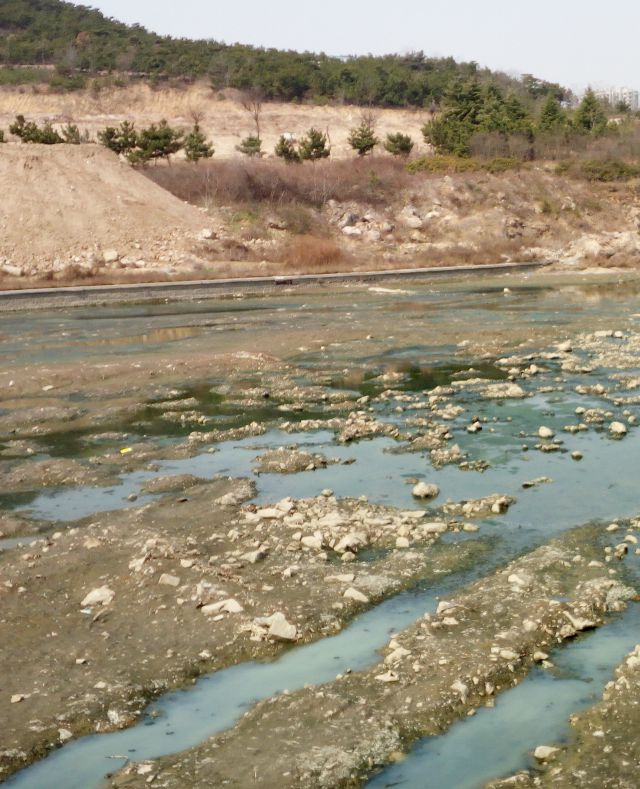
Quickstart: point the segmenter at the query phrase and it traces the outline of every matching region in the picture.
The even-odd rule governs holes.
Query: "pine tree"
[[[316,161],[330,156],[330,149],[327,144],[327,136],[319,130],[312,126],[303,138],[299,142],[298,150],[299,158],[302,160]]]
[[[298,163],[302,160],[294,142],[290,139],[282,135],[279,140],[274,150],[275,155],[288,163]]]
[[[241,141],[240,145],[236,146],[236,150],[250,157],[262,157],[262,142],[260,138],[255,135],[249,135]]]
[[[372,125],[364,120],[358,127],[351,129],[350,133],[348,137],[348,141],[352,148],[357,151],[359,156],[363,156],[372,151],[379,141],[374,132]]]
[[[212,145],[208,143],[205,136],[201,131],[198,123],[195,121],[192,131],[185,137],[184,144],[185,155],[188,161],[197,162],[201,159],[211,158],[214,155],[215,151]]]
[[[606,131],[607,123],[607,118],[604,109],[592,89],[589,88],[575,113],[573,121],[574,127],[580,132],[596,136],[600,136]]]
[[[137,137],[137,148],[128,156],[133,163],[142,163],[163,158],[168,159],[182,148],[184,143],[182,132],[172,128],[168,124],[164,119],[158,124],[152,124],[148,127],[141,130]]]
[[[138,142],[138,137],[133,123],[124,120],[117,129],[113,127],[108,127],[98,133],[98,138],[99,142],[117,154],[130,155],[136,147]]]
[[[566,126],[567,120],[565,115],[559,103],[553,94],[549,93],[546,101],[542,109],[538,123],[538,129],[543,132],[549,132],[558,131]]]

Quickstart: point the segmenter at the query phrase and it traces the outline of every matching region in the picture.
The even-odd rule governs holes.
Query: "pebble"
[[[555,432],[550,428],[546,426],[540,426],[538,430],[538,436],[543,439],[551,439],[555,437]]]

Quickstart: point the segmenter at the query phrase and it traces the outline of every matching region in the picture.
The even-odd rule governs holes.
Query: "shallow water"
[[[484,401],[463,389],[453,399],[468,410],[449,424],[463,451],[492,465],[483,473],[463,471],[454,465],[435,470],[424,453],[397,453],[398,443],[385,437],[338,447],[331,432],[286,433],[278,429],[278,420],[314,415],[283,413],[268,405],[246,413],[211,395],[212,380],[179,394],[198,397],[203,411],[226,427],[269,419],[271,429],[263,436],[216,444],[218,451],[180,460],[158,460],[154,471],[142,470],[122,475],[117,486],[41,490],[17,495],[0,494],[0,505],[51,521],[71,521],[97,512],[141,505],[158,497],[140,494],[143,483],[159,475],[188,473],[207,478],[219,475],[254,478],[258,502],[313,496],[330,487],[337,496],[366,496],[373,502],[408,508],[425,506],[412,499],[410,477],[435,481],[442,489],[437,504],[501,493],[518,499],[505,515],[482,521],[480,535],[495,538],[493,548],[474,569],[438,584],[401,594],[367,612],[336,637],[291,650],[272,664],[243,664],[202,679],[188,691],[169,694],[151,707],[142,724],[128,731],[90,737],[68,745],[17,776],[8,786],[88,788],[123,762],[107,758],[120,753],[136,760],[182,750],[231,725],[252,702],[283,690],[331,680],[339,672],[371,665],[391,632],[401,629],[435,606],[435,599],[578,523],[617,519],[638,514],[636,473],[640,431],[634,430],[622,441],[612,441],[604,430],[572,435],[561,432],[563,425],[577,422],[575,407],[613,406],[575,393],[575,384],[600,380],[597,376],[563,375],[561,382],[552,363],[546,373],[522,385],[535,393],[542,384],[558,385],[563,389],[513,402]],[[268,346],[267,336],[287,347],[286,358],[309,375],[322,371],[333,389],[375,395],[388,387],[413,393],[455,380],[470,365],[484,378],[504,379],[490,352],[478,358],[457,343],[479,337],[490,347],[496,336],[509,337],[513,353],[521,342],[540,348],[585,329],[636,327],[637,283],[623,289],[609,282],[576,286],[523,285],[501,282],[410,283],[411,293],[382,295],[359,289],[284,293],[277,296],[190,305],[152,305],[0,317],[0,374],[12,376],[11,361],[77,363],[132,356],[200,353],[213,346],[217,352]],[[515,732],[513,711],[541,701],[547,737],[563,735],[561,720],[588,697],[584,677],[592,677],[594,689],[637,639],[637,608],[618,622],[632,621],[633,642],[629,647],[617,622],[569,647],[556,661],[584,660],[584,674],[568,679],[551,679],[540,671],[501,699],[496,710],[485,710],[437,740],[425,742],[402,764],[380,775],[375,781],[401,780],[415,787],[427,762],[439,789],[474,786],[465,770],[451,772],[451,755],[467,749],[477,779],[494,725],[501,739],[487,779],[527,764],[526,750],[538,744]],[[302,449],[356,462],[293,475],[252,474],[256,456],[268,448],[297,444]],[[128,432],[128,444],[152,434],[163,445],[181,441],[190,429],[163,422],[144,410],[128,423],[113,426]],[[86,457],[105,448],[86,445],[71,427],[68,434],[42,438],[42,456]],[[564,441],[563,452],[546,455],[533,449],[540,424],[551,426]],[[422,412],[397,412],[395,400],[375,404],[377,417],[402,426],[404,417]],[[472,413],[490,419],[481,432],[470,436],[464,429]],[[523,491],[522,482],[544,475],[554,482]],[[402,381],[388,385],[375,378],[386,371],[403,373]],[[574,463],[567,453],[580,449],[585,459]],[[20,539],[0,541],[0,548],[11,549]],[[501,725],[513,733],[514,741],[499,733]]]
[[[44,786],[63,786],[67,789],[87,789],[98,786],[105,773],[121,766],[129,759],[137,761],[179,751],[197,744],[207,737],[232,726],[253,703],[288,690],[298,689],[309,683],[317,684],[332,681],[338,673],[361,670],[379,661],[378,650],[387,643],[391,635],[437,607],[437,598],[477,576],[479,567],[467,572],[461,573],[427,589],[417,589],[399,594],[360,616],[339,634],[308,645],[291,649],[271,663],[246,663],[202,677],[192,688],[167,694],[148,708],[142,721],[132,729],[84,738],[65,746],[8,781],[5,786],[23,789],[40,789]]]
[[[521,684],[499,696],[495,708],[481,708],[472,718],[457,722],[444,736],[427,738],[414,748],[407,759],[384,770],[367,784],[368,789],[387,789],[391,787],[406,789],[481,789],[488,780],[507,776],[519,770],[536,767],[530,753],[539,745],[559,745],[566,739],[570,732],[569,715],[597,702],[601,697],[604,686],[612,677],[613,670],[636,645],[640,636],[640,606],[634,604],[614,622],[552,654],[555,670],[549,671],[538,668],[532,671]]]

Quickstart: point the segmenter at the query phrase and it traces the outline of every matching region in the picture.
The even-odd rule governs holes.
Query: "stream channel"
[[[406,509],[418,507],[407,480],[426,477],[440,486],[440,501],[470,499],[500,492],[518,499],[505,515],[481,521],[481,535],[491,538],[492,548],[473,570],[451,575],[436,585],[419,584],[360,615],[338,635],[288,651],[271,663],[244,663],[201,678],[189,689],[168,693],[150,706],[139,724],[127,730],[86,737],[65,746],[8,780],[7,787],[89,789],[130,759],[136,761],[181,751],[230,726],[256,701],[289,690],[333,680],[338,673],[374,665],[389,637],[437,606],[438,600],[573,526],[593,520],[607,521],[635,516],[640,511],[636,473],[640,439],[634,430],[622,441],[612,441],[604,429],[564,435],[563,452],[533,452],[534,434],[542,423],[561,433],[563,426],[576,421],[575,408],[612,407],[595,396],[576,394],[577,384],[607,383],[607,372],[561,374],[551,365],[539,377],[521,384],[533,395],[523,400],[486,400],[463,388],[454,397],[467,411],[451,421],[451,431],[470,459],[483,459],[490,464],[485,472],[462,471],[454,464],[433,470],[422,452],[392,452],[397,443],[386,437],[338,446],[331,431],[283,432],[276,417],[270,420],[265,435],[220,443],[190,458],[158,460],[153,469],[122,474],[117,484],[100,487],[44,489],[25,494],[0,493],[0,507],[61,524],[102,511],[138,506],[155,498],[140,491],[144,482],[158,475],[191,474],[207,478],[218,475],[253,478],[257,486],[256,503],[315,496],[328,487],[339,497],[367,496],[370,501]],[[514,333],[513,353],[519,341],[541,350],[580,331],[608,328],[637,330],[637,285],[623,289],[615,282],[513,286],[507,299],[502,280],[481,285],[477,280],[429,286],[413,282],[394,293],[359,292],[291,294],[236,303],[108,308],[101,317],[100,310],[1,316],[2,364],[6,369],[13,357],[36,364],[51,355],[69,361],[154,352],[189,354],[215,338],[223,347],[251,347],[253,333],[302,327],[317,339],[302,345],[287,359],[302,370],[329,374],[334,389],[374,395],[388,386],[375,384],[375,376],[392,369],[406,374],[392,388],[413,393],[456,378],[450,371],[482,366],[486,377],[502,380],[505,373],[493,366],[491,336]],[[639,606],[635,605],[597,631],[554,653],[555,673],[535,669],[523,683],[498,698],[497,705],[453,726],[445,735],[420,742],[403,761],[371,779],[369,787],[472,789],[485,781],[531,765],[529,751],[542,742],[560,742],[568,733],[567,715],[596,700],[614,668],[640,639]],[[296,474],[253,474],[254,457],[268,448],[295,444],[300,449],[354,462]],[[319,346],[327,323],[357,329],[358,338]],[[251,413],[222,413],[212,406],[210,414],[222,424],[239,425],[257,417]],[[375,401],[376,417],[403,424],[393,401]],[[469,355],[465,343],[470,327],[488,346],[480,358]],[[470,411],[488,419],[482,432],[471,437],[465,431]],[[360,336],[374,326],[385,339],[366,351]],[[44,440],[35,460],[66,454]],[[0,550],[8,551],[35,538],[0,539]],[[554,481],[523,491],[522,482],[543,476]],[[158,438],[167,446],[183,437],[169,433]],[[568,452],[579,450],[584,458],[573,462]],[[416,335],[429,339],[416,345]],[[471,539],[450,534],[446,539]]]

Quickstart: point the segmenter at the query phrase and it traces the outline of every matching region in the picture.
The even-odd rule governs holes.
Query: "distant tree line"
[[[96,10],[57,0],[1,0],[0,13],[0,84],[16,84],[44,79],[55,87],[72,89],[85,86],[92,75],[108,73],[160,78],[208,78],[214,88],[259,89],[267,100],[329,102],[342,102],[365,106],[409,106],[426,107],[440,104],[456,79],[475,79],[483,83],[490,82],[517,93],[525,103],[535,102],[551,92],[558,98],[566,98],[566,92],[558,85],[526,75],[521,81],[480,68],[474,62],[458,63],[452,58],[428,58],[421,52],[397,55],[340,58],[319,54],[256,48],[242,45],[229,45],[211,40],[196,41],[158,36],[137,25],[129,26],[106,17]],[[54,64],[54,72],[36,68]]]

